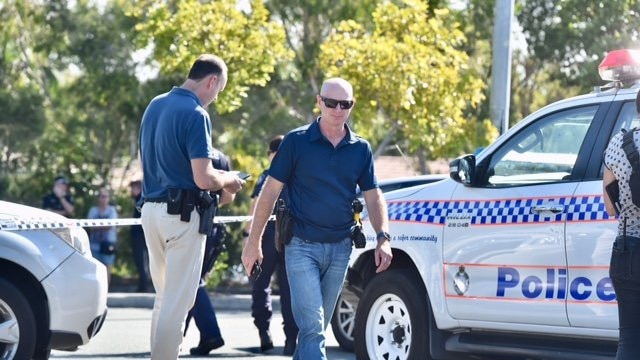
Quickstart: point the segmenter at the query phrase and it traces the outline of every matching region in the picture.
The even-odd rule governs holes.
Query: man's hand
[[[374,253],[376,269],[376,273],[379,273],[388,269],[391,264],[392,256],[393,258],[392,251],[389,240],[384,238],[379,240]]]
[[[228,193],[234,194],[240,191],[245,183],[246,181],[239,177],[237,172],[228,172],[227,175],[233,177],[233,179],[227,183],[224,187],[224,190],[230,192]]]
[[[247,275],[250,275],[253,267],[256,262],[262,265],[263,257],[260,241],[253,241],[250,236],[246,241],[243,248],[241,259]]]

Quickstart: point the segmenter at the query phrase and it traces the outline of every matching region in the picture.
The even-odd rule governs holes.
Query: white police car
[[[54,213],[0,200],[0,359],[48,359],[51,349],[72,350],[87,342],[98,333],[106,317],[107,285],[106,267],[92,258],[87,235],[84,229],[75,225],[71,220]]]
[[[599,68],[602,79],[613,82],[593,93],[553,103],[528,116],[476,156],[466,155],[451,162],[450,178],[439,182],[385,194],[388,205],[394,257],[390,269],[376,276],[372,253],[375,243],[373,229],[366,224],[367,248],[354,252],[347,279],[348,287],[361,295],[355,319],[355,351],[358,359],[449,359],[464,353],[497,356],[521,356],[530,359],[610,359],[614,356],[618,334],[616,297],[607,272],[617,221],[606,214],[602,196],[603,152],[611,136],[623,128],[629,129],[640,124],[635,102],[640,85],[640,52],[621,50],[609,53]]]

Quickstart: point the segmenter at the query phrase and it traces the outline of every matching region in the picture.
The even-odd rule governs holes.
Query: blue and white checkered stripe
[[[490,225],[553,222],[562,221],[586,221],[605,220],[610,218],[606,212],[602,196],[598,195],[572,197],[515,199],[448,201],[444,200],[432,201],[409,201],[389,202],[388,207],[390,220],[416,222],[444,225],[448,215],[454,214],[458,216],[468,213],[473,225]],[[551,202],[565,206],[564,212],[553,216],[541,216],[531,211],[533,207],[547,204]]]

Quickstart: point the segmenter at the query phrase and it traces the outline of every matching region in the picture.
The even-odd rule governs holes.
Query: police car
[[[553,103],[528,116],[477,155],[461,156],[450,163],[450,179],[385,194],[388,206],[394,258],[389,270],[376,275],[373,254],[375,235],[371,226],[366,225],[367,247],[354,251],[347,277],[347,288],[360,296],[355,321],[355,350],[357,359],[456,359],[464,353],[494,357],[517,356],[533,359],[611,359],[615,355],[618,333],[616,297],[608,271],[612,243],[616,235],[617,219],[607,216],[602,196],[603,152],[610,138],[622,128],[629,129],[640,124],[635,102],[640,85],[640,55],[639,51],[619,50],[608,53],[599,68],[601,79],[612,82],[592,93]]]
[[[0,200],[0,359],[48,359],[51,349],[72,350],[87,342],[99,332],[107,312],[107,278],[106,267],[92,258],[87,234],[83,228],[75,225],[73,221],[55,213]]]

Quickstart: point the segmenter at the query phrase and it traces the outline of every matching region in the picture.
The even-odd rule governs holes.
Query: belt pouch
[[[182,204],[184,193],[182,189],[178,188],[169,188],[167,198],[167,213],[173,215],[177,215],[182,213]]]

